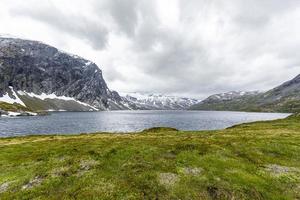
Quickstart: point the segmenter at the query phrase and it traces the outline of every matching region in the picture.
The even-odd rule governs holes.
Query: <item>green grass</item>
[[[10,111],[14,112],[21,111],[31,111],[31,110],[21,105],[16,103],[12,104],[4,102],[1,102],[0,100],[0,109],[4,110],[5,111]]]
[[[216,131],[200,131],[190,132],[164,128],[157,128],[134,134],[109,134],[105,133],[62,136],[32,136],[0,139],[0,199],[162,199],[300,199],[300,116],[294,116],[286,119],[267,122],[259,122],[239,125],[228,129]]]
[[[227,111],[235,111],[258,112],[272,112],[293,113],[300,113],[300,102],[298,98],[295,99],[293,93],[289,96],[276,100],[272,100],[272,101],[264,99],[264,95],[260,94],[259,95],[242,97],[234,99],[212,102],[203,102],[194,105],[190,107],[190,110],[204,110]]]

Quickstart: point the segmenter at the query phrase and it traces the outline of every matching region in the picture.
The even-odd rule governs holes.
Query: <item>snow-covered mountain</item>
[[[140,110],[183,110],[187,109],[193,105],[198,103],[200,102],[199,100],[190,98],[174,96],[158,94],[154,94],[142,93],[135,92],[133,93],[120,93],[120,96],[121,94],[123,100],[123,104],[127,106],[129,109]]]

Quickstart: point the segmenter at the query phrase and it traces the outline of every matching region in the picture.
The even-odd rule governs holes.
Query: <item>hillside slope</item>
[[[275,112],[288,112],[293,113],[300,112],[300,74],[294,78],[295,79],[290,80],[275,88],[263,93],[245,93],[242,95],[232,96],[232,98],[223,99],[221,98],[211,98],[215,96],[215,94],[190,108],[190,109],[195,110],[218,110],[241,111],[252,111]]]
[[[257,91],[249,92],[237,92],[233,91],[231,92],[212,95],[205,99],[199,103],[192,106],[188,109],[195,110],[207,110],[226,111],[261,111],[261,109],[256,103],[257,99],[263,94]]]

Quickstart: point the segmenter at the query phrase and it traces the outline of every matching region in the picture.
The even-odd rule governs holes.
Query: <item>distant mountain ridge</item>
[[[119,93],[122,97],[123,101],[124,104],[131,109],[138,110],[185,110],[192,106],[193,105],[199,102],[199,100],[191,98],[182,97],[167,95],[160,94],[142,93],[135,92],[133,93]]]
[[[241,111],[249,111],[272,112],[300,112],[300,74],[291,80],[286,82],[279,86],[266,92],[246,92],[241,95],[231,95],[230,98],[218,98],[221,94],[213,95],[190,108],[192,110],[218,110]],[[227,92],[222,94],[228,94]]]
[[[210,96],[202,102],[217,101],[223,101],[230,100],[247,96],[254,96],[259,94],[261,92],[257,91],[231,91],[231,92],[216,94]]]
[[[199,103],[194,105],[189,108],[191,110],[205,110],[226,111],[259,111],[257,107],[252,105],[255,101],[256,97],[262,94],[258,91],[243,92],[239,91],[232,91],[232,92],[216,94],[210,96]]]

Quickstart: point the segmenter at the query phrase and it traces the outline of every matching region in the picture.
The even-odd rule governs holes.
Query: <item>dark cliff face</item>
[[[21,91],[38,94],[44,93],[49,94],[55,94],[58,96],[72,97],[80,101],[91,105],[101,110],[112,109],[122,109],[123,106],[120,102],[120,96],[115,92],[110,91],[103,78],[102,73],[98,66],[88,60],[62,52],[55,48],[40,42],[8,38],[0,38],[0,97],[10,90],[9,87],[13,87],[17,91]]]

